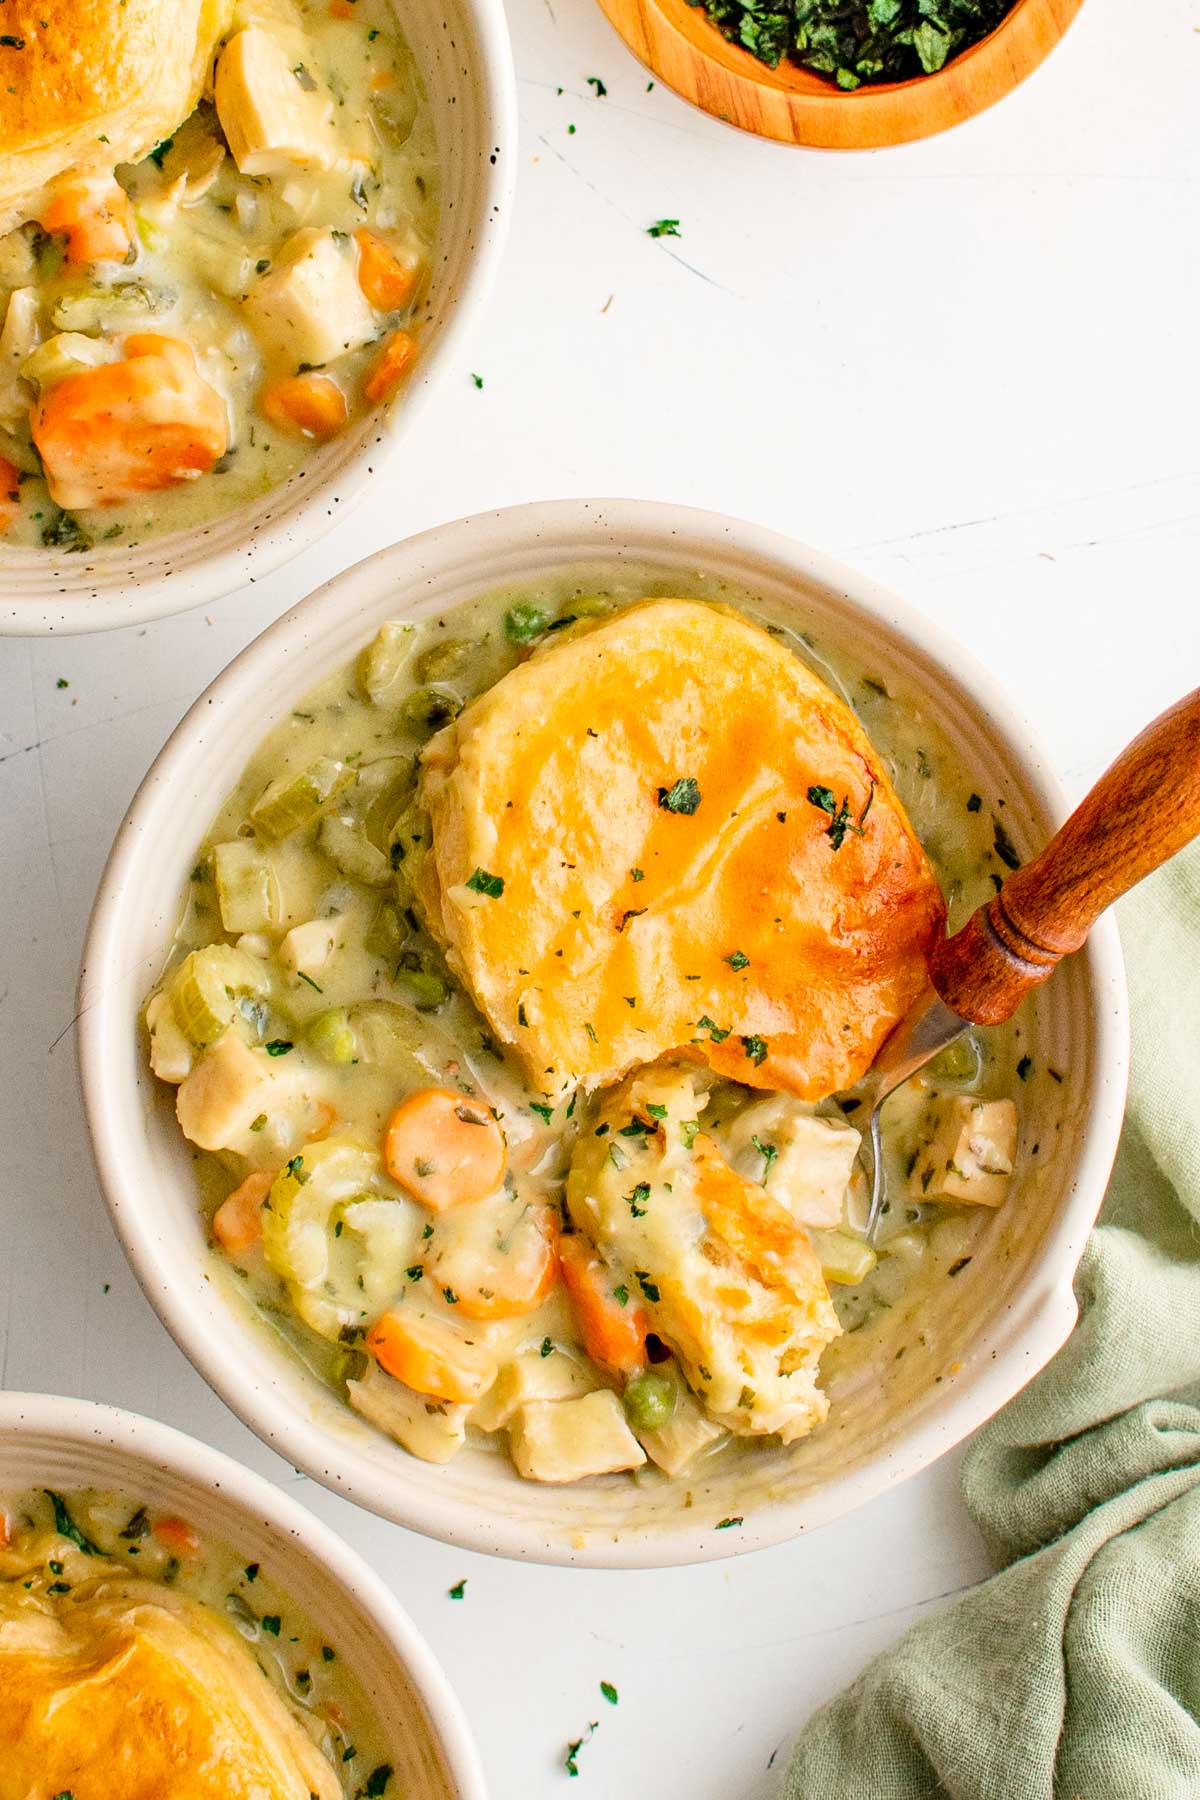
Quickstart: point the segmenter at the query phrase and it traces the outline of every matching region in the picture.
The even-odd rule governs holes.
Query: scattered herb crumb
[[[1024,1082],[1028,1078],[1033,1066],[1032,1058],[1028,1055],[1023,1055],[1018,1062],[1016,1068],[1016,1072],[1019,1079]]]
[[[467,1578],[463,1578],[448,1589],[448,1596],[451,1600],[460,1601],[464,1598],[466,1582]]]
[[[743,1516],[739,1515],[734,1515],[725,1518],[718,1522],[714,1529],[721,1530],[741,1526],[744,1521]]]
[[[56,687],[60,690],[67,689],[70,685],[68,680],[60,676],[56,681]]]
[[[583,1747],[590,1739],[598,1727],[598,1721],[589,1722],[586,1733],[579,1739],[569,1742],[564,1761],[564,1765],[569,1776],[577,1777],[579,1773],[577,1762],[578,1755]]]
[[[491,874],[478,866],[466,883],[468,889],[493,898],[498,898],[503,894],[505,882],[502,877]]]
[[[662,218],[647,227],[647,234],[656,239],[664,237],[678,237],[682,235],[679,227],[681,222],[677,219]]]
[[[471,379],[476,389],[481,390],[484,386],[484,380],[482,376],[477,373],[471,372]]]
[[[966,803],[966,810],[970,813],[977,813],[981,811],[983,803],[981,796],[976,793],[972,793]]]
[[[1004,826],[998,818],[993,816],[994,837],[993,842],[995,853],[1003,864],[1012,871],[1021,868],[1021,860]]]
[[[603,1680],[599,1683],[602,1696],[611,1704],[615,1706],[619,1703],[619,1695],[616,1686],[610,1682]]]
[[[669,787],[659,787],[658,792],[658,803],[661,809],[677,814],[694,815],[698,809],[702,798],[698,782],[694,777],[680,777]]]
[[[603,81],[597,77],[588,77],[585,82],[594,89],[597,98],[606,96],[608,91]]]

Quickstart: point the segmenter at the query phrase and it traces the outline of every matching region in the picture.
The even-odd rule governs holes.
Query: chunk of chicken
[[[544,1482],[562,1483],[638,1468],[646,1462],[646,1455],[628,1427],[620,1402],[610,1389],[602,1389],[576,1399],[557,1401],[532,1401],[519,1409],[510,1426],[510,1449],[515,1467],[524,1478]]]
[[[327,173],[346,160],[336,137],[330,97],[302,62],[293,62],[278,36],[254,24],[236,33],[226,44],[216,64],[215,99],[219,121],[239,171],[250,176],[278,176],[296,168]]]
[[[1017,1111],[1012,1100],[982,1101],[967,1095],[936,1095],[931,1108],[932,1135],[926,1148],[918,1155],[910,1177],[910,1192],[918,1199],[972,1203],[998,1207],[1007,1196],[1015,1160],[1017,1141]]]
[[[266,1052],[250,1049],[231,1027],[207,1050],[178,1088],[176,1108],[179,1123],[185,1137],[202,1149],[213,1151],[229,1147],[246,1132],[258,1115],[271,1110],[276,1079]]]
[[[253,286],[244,303],[245,314],[265,351],[281,365],[322,365],[370,340],[376,334],[377,320],[359,286],[352,246],[341,248],[331,232],[308,228],[294,235],[278,263]]]
[[[416,1392],[390,1376],[374,1361],[368,1363],[361,1379],[348,1381],[347,1386],[350,1403],[359,1413],[418,1458],[437,1465],[449,1462],[466,1442],[466,1420],[471,1409],[468,1405],[441,1400]]]
[[[195,479],[210,470],[228,448],[228,416],[225,402],[199,373],[192,349],[180,340],[149,333],[126,338],[123,359],[64,376],[43,390],[31,413],[31,430],[54,502],[67,510],[118,505],[145,493]]]
[[[731,1122],[712,1133],[736,1172],[758,1183],[803,1226],[837,1227],[842,1220],[847,1192],[860,1143],[859,1133],[842,1119],[817,1115],[814,1107],[784,1094],[772,1094],[742,1109]]]

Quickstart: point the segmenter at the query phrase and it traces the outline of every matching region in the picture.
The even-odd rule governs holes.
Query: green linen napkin
[[[1200,844],[1143,884],[1119,909],[1134,1024],[1132,1086],[1124,1136],[1105,1205],[1076,1277],[1080,1322],[1056,1359],[980,1433],[964,1464],[963,1494],[999,1571],[952,1608],[918,1625],[802,1730],[780,1790],[791,1800],[1196,1800],[1200,1793]]]

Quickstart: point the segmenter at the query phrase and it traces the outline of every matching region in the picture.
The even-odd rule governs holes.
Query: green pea
[[[421,653],[415,664],[415,671],[418,679],[423,682],[436,682],[444,680],[461,669],[470,654],[471,646],[467,640],[457,639],[448,639],[436,643]]]
[[[525,602],[511,607],[505,615],[504,625],[505,635],[511,643],[522,645],[528,645],[544,634],[548,624],[547,614],[531,603]]]
[[[649,1369],[631,1378],[624,1389],[623,1402],[626,1415],[633,1429],[651,1432],[661,1430],[671,1419],[676,1405],[676,1389],[672,1379]]]
[[[347,1064],[355,1061],[356,1051],[355,1039],[345,1008],[334,1008],[317,1015],[307,1025],[305,1035],[310,1046],[325,1061],[336,1064]]]
[[[428,737],[452,721],[461,710],[461,702],[451,693],[435,687],[422,687],[409,695],[400,709],[400,720],[405,729],[421,737]]]
[[[427,971],[402,968],[396,974],[396,982],[409,994],[418,1010],[433,1010],[445,1001],[449,992],[448,986],[441,976]]]

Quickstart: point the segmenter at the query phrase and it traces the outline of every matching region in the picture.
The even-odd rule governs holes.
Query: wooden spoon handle
[[[1047,979],[1063,956],[1080,948],[1096,920],[1113,902],[1200,834],[1200,687],[1153,722],[1114,763],[1038,857],[1012,874],[996,897],[978,909],[959,933],[939,944],[930,958],[930,976],[938,995],[959,1015],[982,1026],[1004,1023],[1031,989]]]

